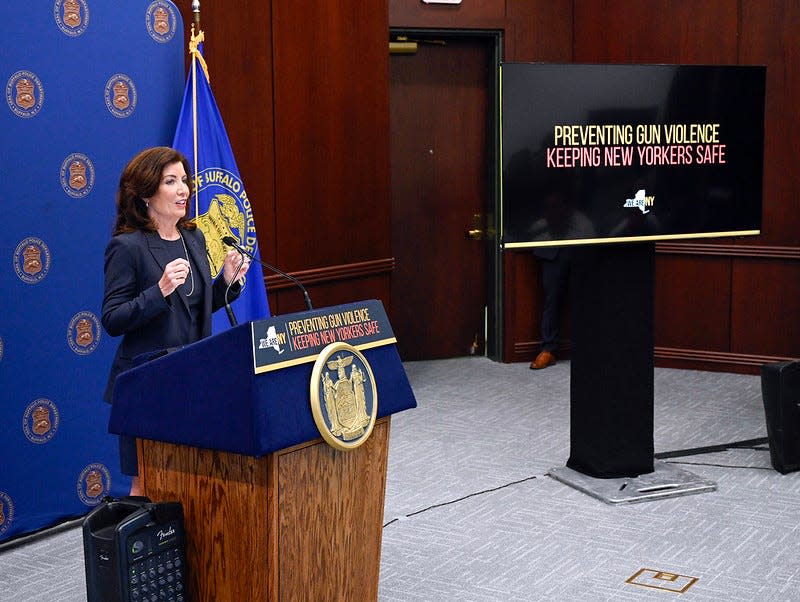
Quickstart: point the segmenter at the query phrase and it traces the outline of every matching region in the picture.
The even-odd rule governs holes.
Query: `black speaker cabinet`
[[[761,373],[762,394],[765,413],[771,463],[774,469],[783,474],[800,470],[800,361],[768,363],[762,366]]]
[[[153,503],[146,497],[128,497],[119,499],[107,498],[84,518],[83,533],[87,595],[88,602],[186,602],[188,598],[186,587],[185,540],[182,506],[177,502]]]

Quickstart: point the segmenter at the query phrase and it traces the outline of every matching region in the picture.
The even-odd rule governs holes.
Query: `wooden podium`
[[[272,327],[316,315],[341,313],[351,306],[339,306],[242,325],[132,369],[118,377],[109,431],[138,437],[139,470],[146,496],[155,501],[180,501],[183,506],[187,539],[188,580],[194,602],[305,600],[377,600],[383,514],[391,414],[417,405],[383,315],[381,331],[391,343],[367,343],[361,351],[372,367],[377,391],[378,417],[371,435],[361,446],[349,451],[336,450],[320,437],[309,404],[309,381],[314,362],[289,359],[277,369],[256,374],[253,359],[254,341]],[[372,316],[383,310],[370,305]]]

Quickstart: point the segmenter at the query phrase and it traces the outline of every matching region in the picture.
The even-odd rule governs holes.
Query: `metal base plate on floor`
[[[548,473],[554,479],[579,490],[608,504],[632,503],[716,491],[716,484],[666,462],[654,461],[654,472],[640,475],[635,477],[605,479],[593,477],[567,467],[552,468]]]

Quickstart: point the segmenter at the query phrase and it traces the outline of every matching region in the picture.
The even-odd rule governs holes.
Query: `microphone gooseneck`
[[[232,327],[237,326],[238,322],[232,309],[229,302],[228,297],[229,291],[234,281],[231,281],[226,288],[224,295],[224,304],[227,316]],[[211,260],[211,256],[207,248],[206,253],[210,262]],[[242,261],[239,266],[240,268],[244,261],[242,257]]]
[[[303,295],[306,306],[309,311],[313,309],[309,294],[303,284],[295,277],[268,263],[262,261],[256,257],[248,250],[240,245],[238,241],[233,236],[223,236],[222,242],[234,248],[241,253],[249,257],[261,265],[291,281],[300,289]]]
[[[224,298],[225,309],[231,326],[237,326],[238,322],[233,311],[228,298],[229,292],[234,282],[236,282],[236,279],[232,279],[228,284],[225,291]],[[237,267],[236,273],[237,275],[242,266],[244,262],[244,256],[242,256],[239,264]]]

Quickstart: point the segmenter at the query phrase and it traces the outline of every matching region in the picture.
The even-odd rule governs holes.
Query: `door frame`
[[[490,43],[491,49],[491,62],[493,71],[487,89],[487,103],[490,109],[487,117],[489,146],[486,150],[488,159],[486,167],[489,193],[485,209],[486,215],[484,249],[486,261],[486,295],[487,305],[485,309],[484,330],[484,355],[495,361],[502,361],[503,345],[503,292],[502,251],[499,237],[500,223],[500,67],[503,57],[503,31],[487,29],[429,29],[392,27],[389,32],[391,41],[396,41],[398,36],[405,36],[410,40],[442,40],[471,38]]]

